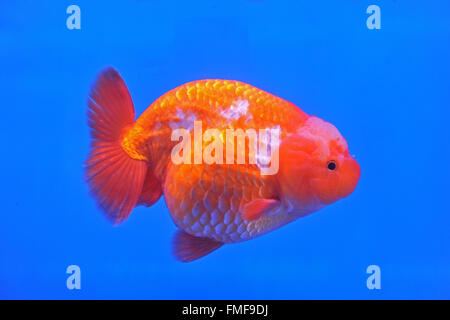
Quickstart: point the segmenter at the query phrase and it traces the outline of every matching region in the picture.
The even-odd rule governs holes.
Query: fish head
[[[280,146],[280,161],[279,180],[283,196],[296,210],[305,214],[313,212],[325,206],[350,195],[356,187],[360,176],[360,168],[357,162],[349,153],[347,142],[333,125],[315,116],[310,116],[296,132],[283,139]]]

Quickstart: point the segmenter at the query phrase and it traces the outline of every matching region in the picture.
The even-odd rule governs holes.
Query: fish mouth
[[[342,171],[339,183],[339,197],[344,198],[350,195],[355,190],[360,178],[361,173],[361,169],[357,161],[352,157],[348,157],[344,159],[342,167]]]

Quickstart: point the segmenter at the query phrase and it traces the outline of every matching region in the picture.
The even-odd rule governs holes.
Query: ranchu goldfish
[[[245,83],[231,80],[200,80],[187,83],[167,92],[151,104],[136,121],[133,103],[126,85],[117,71],[110,67],[101,72],[88,97],[88,123],[92,138],[91,149],[85,164],[85,174],[90,190],[103,212],[116,225],[127,219],[134,207],[141,205],[151,206],[163,195],[172,218],[178,229],[174,236],[173,251],[175,258],[184,262],[193,261],[210,253],[223,245],[249,240],[274,230],[320,209],[351,194],[357,186],[361,169],[349,152],[347,142],[333,125],[315,116],[308,115],[292,103]],[[244,131],[248,129],[261,130],[278,129],[277,144],[266,143],[271,151],[265,164],[277,161],[276,171],[271,174],[264,173],[262,161],[258,161],[260,151],[252,147],[259,135],[249,135],[233,146],[235,136],[224,133],[231,129]],[[204,137],[183,136],[193,144],[180,148],[180,134],[174,138],[174,132],[193,133],[200,122]],[[224,161],[224,150],[231,145],[233,150],[226,150],[227,160],[238,160],[238,148],[248,152],[238,161]],[[216,162],[207,161],[207,152]],[[214,130],[213,134],[205,135],[209,129]]]

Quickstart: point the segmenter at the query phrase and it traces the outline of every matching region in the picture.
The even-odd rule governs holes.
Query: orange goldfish
[[[228,80],[199,80],[184,84],[164,94],[149,106],[136,121],[133,103],[123,79],[112,67],[101,72],[88,97],[88,121],[92,138],[91,149],[86,162],[86,177],[90,190],[107,217],[116,224],[126,220],[133,208],[140,205],[151,206],[163,195],[172,218],[178,229],[174,236],[173,249],[175,258],[184,262],[195,260],[226,244],[248,240],[269,232],[351,194],[356,186],[360,176],[360,166],[349,153],[347,142],[333,125],[317,117],[308,115],[292,103],[243,82]],[[251,160],[252,151],[251,135],[234,145],[235,136],[226,134],[231,129],[246,129],[264,130],[278,128],[277,144],[270,146],[269,163],[278,162],[274,174],[264,174],[259,163]],[[225,162],[222,150],[232,145],[231,159],[238,160],[238,148],[248,152],[241,161]],[[174,137],[174,131],[181,129],[188,134],[184,137],[195,147],[179,148],[181,136]],[[200,123],[206,134],[199,139],[194,132]],[[205,164],[205,151],[218,161]],[[183,153],[184,162],[173,161],[178,151]],[[214,134],[205,136],[209,129],[215,129]],[[216,148],[208,148],[214,142]],[[195,154],[199,150],[203,150],[203,154]]]

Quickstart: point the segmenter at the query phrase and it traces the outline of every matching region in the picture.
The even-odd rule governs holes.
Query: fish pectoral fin
[[[190,262],[200,258],[208,254],[221,247],[224,243],[209,238],[203,237],[198,237],[191,235],[186,232],[178,229],[173,238],[173,254],[175,258],[179,261],[184,262]]]
[[[260,217],[264,214],[267,214],[280,205],[280,201],[275,199],[256,199],[252,201],[243,206],[243,218],[247,220],[254,220]]]

